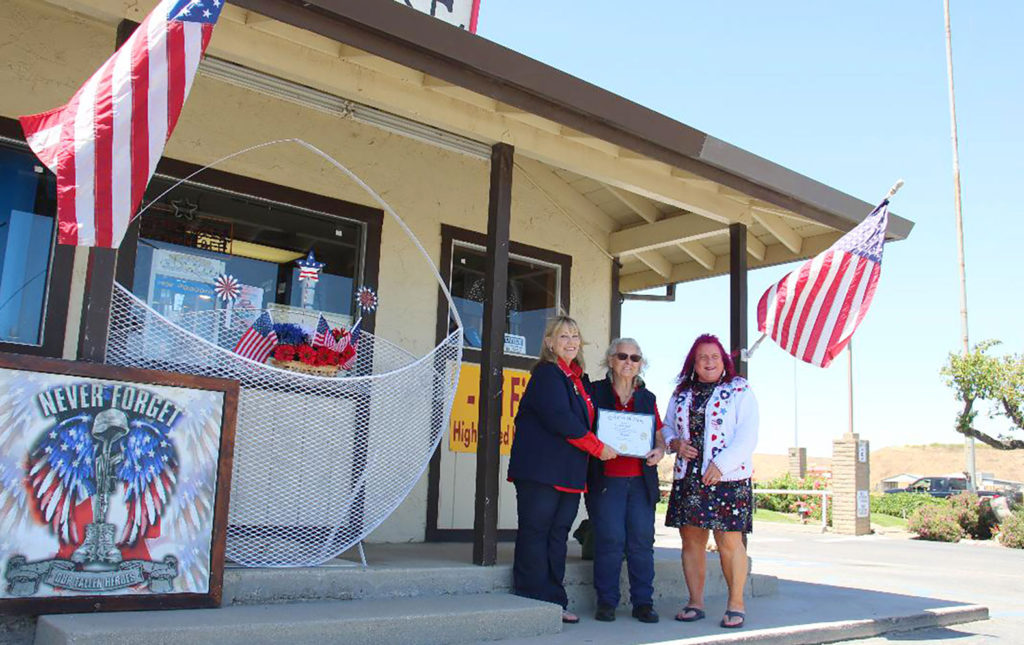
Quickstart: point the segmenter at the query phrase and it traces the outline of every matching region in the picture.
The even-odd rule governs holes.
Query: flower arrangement
[[[334,348],[313,345],[310,335],[300,326],[292,323],[274,323],[274,330],[279,341],[269,361],[272,365],[305,373],[327,376],[334,376],[348,361],[355,353],[355,348],[350,347],[347,341],[341,340],[349,334],[341,329],[330,330]]]

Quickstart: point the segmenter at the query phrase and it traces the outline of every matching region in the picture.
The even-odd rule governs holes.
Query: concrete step
[[[510,594],[512,587],[511,558],[494,566],[482,567],[469,564],[468,552],[462,560],[450,552],[454,547],[428,545],[369,545],[368,549],[369,567],[342,560],[315,568],[269,569],[228,568],[225,572],[223,605],[240,605],[288,603],[322,600],[347,600],[485,594]],[[595,609],[592,562],[570,556],[566,568],[565,584],[572,611],[589,613]],[[678,553],[655,557],[655,604],[680,603],[686,594]],[[717,554],[708,553],[706,595],[710,597],[725,595],[726,589]],[[748,581],[747,594],[754,596],[771,596],[777,590],[777,579],[773,576],[753,574]],[[622,607],[629,605],[627,570],[623,564],[620,586],[623,596]],[[443,549],[444,558],[435,557]]]
[[[142,643],[256,645],[281,643],[323,645],[335,643],[350,645],[392,643],[416,643],[426,645],[469,643],[510,638],[524,638],[553,635],[562,632],[561,608],[555,605],[504,594],[474,594],[462,596],[375,599],[340,602],[309,602],[274,605],[243,605],[210,609],[40,616],[34,640],[36,645],[132,645]]]

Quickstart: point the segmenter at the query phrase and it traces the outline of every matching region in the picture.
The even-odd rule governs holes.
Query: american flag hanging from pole
[[[763,294],[757,306],[758,328],[793,356],[820,367],[827,367],[845,347],[869,308],[879,280],[888,215],[889,200],[885,200],[864,220],[829,248],[786,276]]]
[[[178,119],[223,4],[223,0],[162,0],[128,39],[76,93],[67,104],[44,113],[19,117],[28,143],[35,154],[57,176],[58,242],[64,244],[117,248],[140,204],[145,190]]]
[[[268,312],[264,311],[243,334],[234,348],[234,353],[257,362],[264,362],[277,345],[278,340],[271,317]]]

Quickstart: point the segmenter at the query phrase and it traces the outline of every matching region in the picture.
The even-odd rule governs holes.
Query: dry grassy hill
[[[920,476],[964,471],[964,449],[962,444],[931,444],[933,445],[889,447],[870,451],[871,485],[874,489],[881,479],[901,473],[912,473]],[[1024,451],[999,451],[978,443],[976,451],[976,467],[979,472],[993,473],[997,478],[1024,482]],[[771,479],[787,472],[788,460],[787,455],[755,454],[754,459],[754,479],[760,481]],[[808,466],[828,468],[831,461],[829,457],[808,457]]]

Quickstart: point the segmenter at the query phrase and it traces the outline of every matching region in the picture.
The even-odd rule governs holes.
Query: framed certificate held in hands
[[[651,414],[647,414],[600,409],[597,421],[597,437],[604,443],[608,445],[621,455],[642,458],[652,449],[654,444],[655,416]]]

